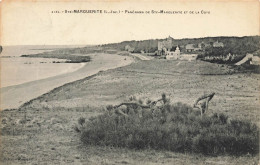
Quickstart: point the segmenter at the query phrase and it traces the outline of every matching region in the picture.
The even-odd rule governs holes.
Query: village
[[[206,43],[202,41],[202,42],[195,44],[196,43],[191,43],[184,45],[182,45],[174,44],[174,40],[175,39],[170,36],[168,37],[162,41],[158,41],[158,45],[157,47],[158,49],[154,52],[147,52],[143,50],[139,51],[143,55],[154,56],[157,58],[169,60],[186,60],[190,61],[197,60],[199,55],[204,54],[202,53],[206,51],[206,49],[225,49],[225,45],[224,43],[217,40],[214,42]],[[224,55],[207,55],[200,59],[211,62],[214,61],[222,61],[223,63],[228,62],[226,63],[235,61],[238,56],[237,54],[233,54],[229,52],[228,54]],[[249,62],[250,65],[259,65],[260,58],[257,56],[248,53],[245,57],[235,63],[235,65],[240,65],[244,63]],[[132,47],[126,44],[125,49],[125,50],[131,53],[135,52],[135,47]]]

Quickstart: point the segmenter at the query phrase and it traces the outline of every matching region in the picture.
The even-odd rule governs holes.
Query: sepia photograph
[[[230,1],[212,0],[144,0],[138,1],[122,0],[118,1],[102,0],[98,1],[90,0],[1,0],[0,5],[0,165],[82,164],[91,165],[216,165],[259,165],[260,99],[260,0],[236,0]]]

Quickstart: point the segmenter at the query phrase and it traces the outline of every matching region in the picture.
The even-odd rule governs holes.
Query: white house
[[[218,39],[217,41],[213,43],[213,47],[224,47],[224,44],[222,42],[218,42]]]
[[[179,59],[180,57],[180,50],[178,46],[177,47],[175,51],[166,51],[166,59]]]

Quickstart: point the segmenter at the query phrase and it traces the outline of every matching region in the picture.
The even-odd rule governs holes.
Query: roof
[[[213,43],[213,46],[216,47],[223,47],[225,45],[221,42],[216,41],[216,42]]]
[[[194,49],[194,44],[187,44],[185,48],[188,49]]]
[[[174,40],[174,38],[170,36],[166,39],[169,40]]]

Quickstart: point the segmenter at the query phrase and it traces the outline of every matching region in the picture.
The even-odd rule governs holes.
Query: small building
[[[250,62],[251,65],[260,65],[260,58],[257,56],[253,56]]]
[[[159,41],[158,44],[158,55],[162,55],[166,53],[166,52],[171,50],[173,41],[173,38],[169,36],[166,40],[162,41]]]
[[[185,46],[186,52],[194,52],[195,51],[195,47],[194,44],[188,44]]]
[[[175,51],[166,51],[166,59],[179,59],[180,57],[180,50],[178,46],[177,46]]]
[[[202,50],[206,50],[204,49],[211,46],[212,45],[202,42],[198,44],[198,48],[202,51]]]
[[[202,42],[198,44],[198,48],[203,49],[205,48],[205,46],[204,42]]]
[[[205,48],[210,46],[210,44],[207,44],[203,42],[196,44],[188,44],[185,46],[186,52],[193,52],[204,51],[205,49]]]
[[[216,41],[216,42],[213,43],[213,47],[224,47],[224,44],[221,42]]]
[[[128,45],[126,45],[125,48],[125,50],[129,52],[132,52],[136,49]]]

